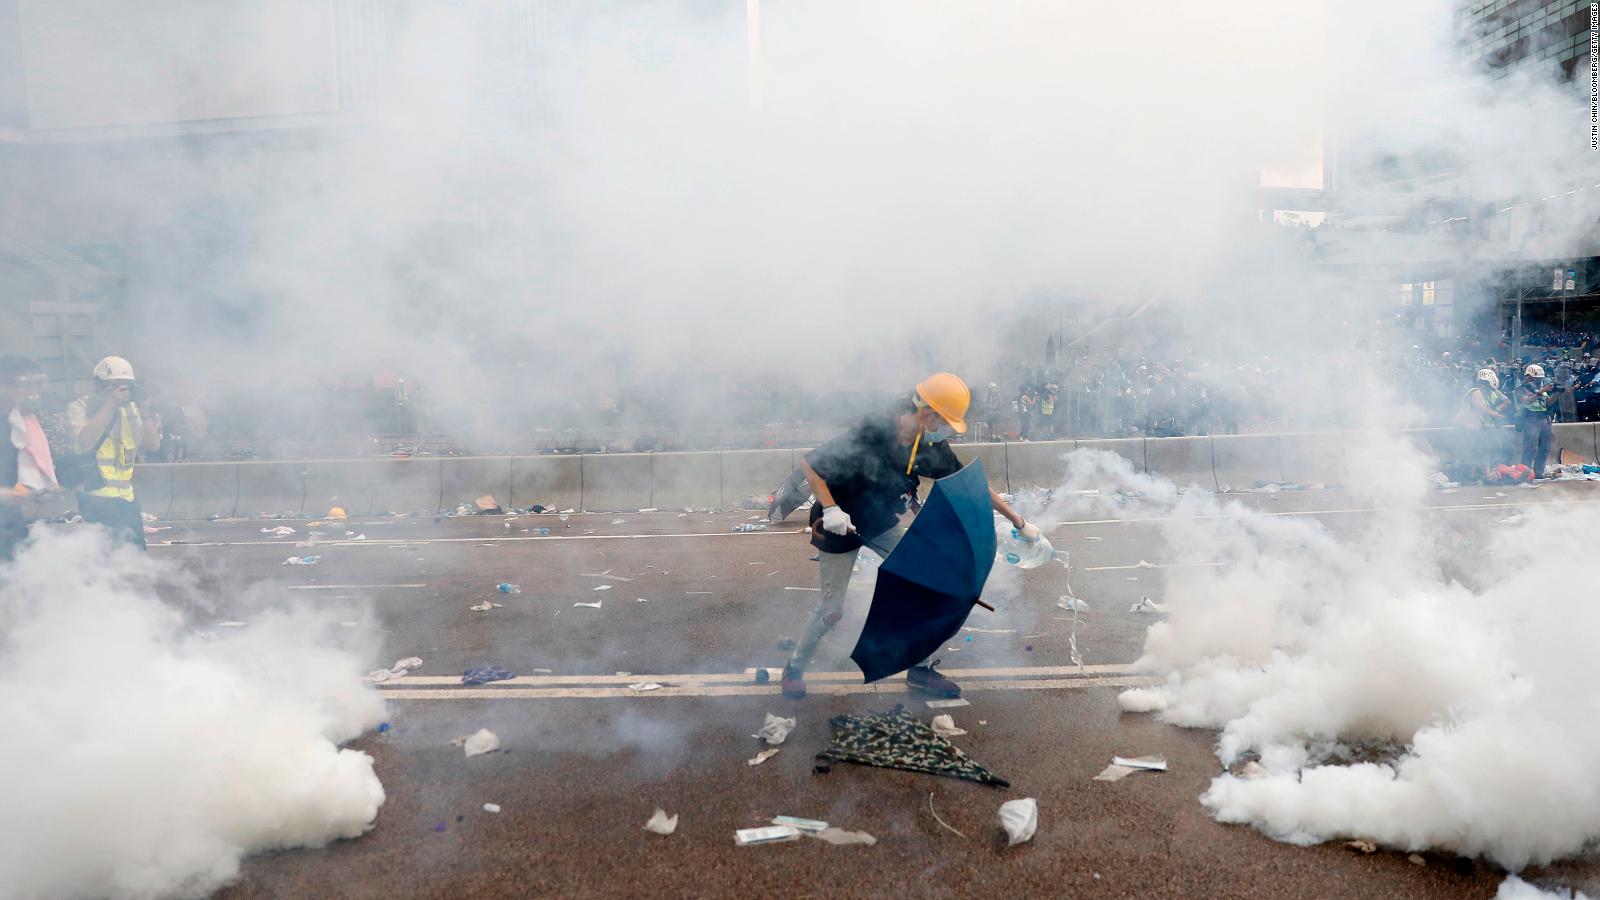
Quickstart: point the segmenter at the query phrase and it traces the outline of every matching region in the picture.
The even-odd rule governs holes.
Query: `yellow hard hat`
[[[968,430],[964,417],[970,405],[970,391],[966,383],[956,375],[942,372],[930,376],[916,387],[916,395],[922,403],[932,408],[947,421],[956,433],[963,434]]]

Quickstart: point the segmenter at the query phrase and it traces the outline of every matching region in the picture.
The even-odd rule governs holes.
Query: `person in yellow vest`
[[[67,408],[69,427],[77,452],[94,455],[101,485],[79,489],[77,496],[79,512],[85,522],[102,525],[112,533],[113,539],[145,548],[144,521],[133,487],[134,467],[141,450],[154,451],[160,447],[161,429],[158,415],[143,416],[131,393],[136,377],[128,360],[113,356],[102,359],[94,368],[95,386],[93,395],[75,400]]]

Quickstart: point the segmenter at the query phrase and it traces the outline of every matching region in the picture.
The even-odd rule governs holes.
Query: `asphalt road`
[[[848,617],[825,642],[811,673],[812,697],[789,702],[750,673],[784,663],[780,640],[798,635],[816,601],[816,567],[798,519],[758,534],[729,533],[753,514],[657,514],[371,519],[309,527],[304,520],[179,523],[151,536],[152,552],[184,562],[216,604],[192,610],[201,627],[245,627],[260,604],[290,600],[330,606],[355,642],[367,642],[374,668],[413,654],[425,663],[409,677],[384,684],[392,728],[353,743],[373,755],[389,797],[371,834],[324,849],[275,853],[246,861],[242,878],[220,897],[829,896],[1489,897],[1504,875],[1486,864],[1429,855],[1420,866],[1394,853],[1363,854],[1340,846],[1294,847],[1210,819],[1196,800],[1218,769],[1211,734],[1119,713],[1115,701],[1153,616],[1128,610],[1184,571],[1169,567],[1155,519],[1115,522],[1083,517],[1057,528],[1051,538],[1072,556],[1071,592],[1091,604],[1076,623],[1084,670],[1070,662],[1071,615],[1056,605],[1070,574],[1060,565],[1004,575],[995,613],[979,610],[941,656],[971,705],[947,711],[970,733],[954,741],[1012,785],[1006,790],[936,776],[845,765],[817,775],[811,757],[827,745],[830,715],[905,705],[920,716],[934,715],[898,681],[864,687],[847,659],[870,594],[870,572],[856,581]],[[1431,496],[1430,522],[1466,535],[1525,503],[1600,502],[1591,484],[1525,490],[1466,489]],[[877,836],[877,846],[833,846],[814,840],[738,849],[732,833],[777,815],[804,816]],[[1338,492],[1240,495],[1257,514],[1314,516],[1336,531],[1361,529],[1371,516],[1358,499]],[[1041,824],[1032,843],[1008,849],[995,817],[1001,801],[1037,797]],[[1113,755],[1165,754],[1171,770],[1107,783],[1092,780]],[[765,712],[797,717],[799,725],[774,759],[749,767]],[[498,733],[504,751],[467,760],[449,740],[482,727]],[[460,688],[460,672],[481,664],[511,668],[521,678],[475,689]],[[676,834],[658,837],[640,828],[657,806],[682,816]],[[1560,873],[1583,887],[1600,869],[1567,864]],[[320,555],[315,566],[283,566],[287,556]],[[311,529],[325,535],[317,547],[297,547]],[[289,538],[260,533],[279,524],[298,530]],[[646,693],[626,686],[641,681],[664,685]]]

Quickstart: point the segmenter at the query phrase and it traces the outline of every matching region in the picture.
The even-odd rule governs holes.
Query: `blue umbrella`
[[[988,484],[980,461],[974,460],[957,473],[936,481],[924,505],[901,540],[881,565],[869,614],[851,658],[860,666],[868,683],[907,669],[933,653],[960,629],[981,593],[995,559],[996,541]]]

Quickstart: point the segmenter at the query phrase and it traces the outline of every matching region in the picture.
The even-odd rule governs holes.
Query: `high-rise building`
[[[1564,81],[1570,81],[1587,68],[1589,41],[1589,3],[1576,0],[1463,0],[1460,12],[1466,51],[1490,69],[1502,74],[1530,67],[1546,67]]]

